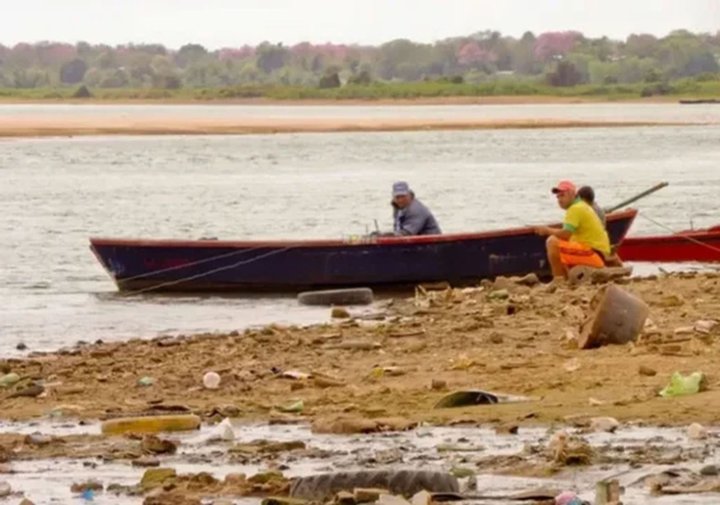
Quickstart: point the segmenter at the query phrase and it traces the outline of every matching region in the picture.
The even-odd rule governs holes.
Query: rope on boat
[[[220,267],[197,274],[183,278],[157,284],[138,290],[123,293],[127,296],[137,295],[179,284],[198,279],[217,273],[261,260],[274,255],[282,253],[297,247],[293,246],[274,250],[247,260],[242,260],[232,264]],[[219,259],[218,257],[201,260],[195,263],[207,262],[213,259]],[[227,255],[218,255],[222,257]],[[235,251],[239,253],[241,251]]]
[[[255,247],[246,249],[236,250],[196,261],[173,266],[147,272],[123,279],[122,282],[127,282],[168,272],[187,268],[206,263],[212,262],[217,260],[235,256],[240,256],[246,253],[265,248],[267,247]]]
[[[681,233],[675,231],[671,228],[653,219],[642,213],[639,213],[639,215],[654,224],[664,229],[674,235],[687,240],[698,245],[706,248],[717,253],[720,258],[720,248],[711,245],[703,242],[699,240]]]

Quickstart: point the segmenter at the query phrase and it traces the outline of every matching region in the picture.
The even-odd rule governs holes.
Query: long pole
[[[621,209],[639,200],[668,186],[670,184],[667,182],[662,182],[649,189],[640,193],[635,196],[624,201],[619,204],[605,210],[606,213],[611,213]]]

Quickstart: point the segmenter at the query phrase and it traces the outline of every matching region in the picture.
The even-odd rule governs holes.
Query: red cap
[[[576,186],[571,181],[567,180],[561,180],[556,186],[552,188],[552,193],[555,194],[571,191],[572,192],[576,192]]]

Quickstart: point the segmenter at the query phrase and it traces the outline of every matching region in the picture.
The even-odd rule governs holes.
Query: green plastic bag
[[[701,372],[695,372],[687,376],[684,376],[678,372],[675,372],[671,377],[670,382],[659,394],[664,397],[671,397],[695,394],[701,391],[704,380],[704,374]]]

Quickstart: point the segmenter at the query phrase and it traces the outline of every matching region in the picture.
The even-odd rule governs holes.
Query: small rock
[[[700,474],[704,476],[716,476],[720,475],[720,471],[716,465],[707,465],[700,470]]]
[[[353,493],[354,495],[355,503],[359,504],[376,502],[382,494],[386,494],[389,492],[383,489],[365,488],[356,488]]]
[[[677,336],[684,335],[691,335],[695,331],[694,327],[690,326],[686,326],[684,327],[679,327],[675,329],[674,329],[673,333]]]
[[[0,387],[8,387],[13,385],[20,381],[20,376],[16,373],[8,373],[0,378]]]
[[[589,405],[594,406],[601,406],[605,404],[606,402],[590,397],[588,400]]]
[[[313,382],[314,386],[321,388],[342,387],[346,386],[345,382],[326,376],[318,375],[313,377]]]
[[[27,345],[26,344],[21,342],[22,343],[18,343],[16,347],[16,350],[23,351],[28,349]]]
[[[710,334],[718,324],[718,322],[714,320],[700,320],[695,323],[694,327],[694,331],[705,334]]]
[[[651,377],[657,375],[657,371],[649,367],[644,365],[640,365],[638,371],[640,375]]]
[[[8,396],[7,398],[17,398],[22,397],[35,398],[39,396],[45,392],[44,386],[37,384],[20,390]]]
[[[12,489],[9,483],[2,481],[0,481],[0,498],[4,498],[11,495],[12,493]]]
[[[154,435],[145,435],[142,440],[141,447],[143,452],[151,454],[174,454],[177,450],[177,444],[173,441],[161,439]]]
[[[615,418],[609,417],[598,417],[593,419],[592,417],[590,426],[591,430],[597,432],[606,432],[613,433],[619,428],[620,424]]]
[[[140,378],[137,382],[138,386],[143,387],[149,387],[155,384],[155,379],[151,377],[147,376],[144,377]]]
[[[502,344],[504,340],[503,335],[497,332],[493,332],[489,337],[489,341],[494,344]]]
[[[77,483],[72,484],[71,488],[71,492],[77,494],[81,494],[87,491],[103,491],[104,487],[103,484],[98,481],[94,480],[90,480],[85,482]]]
[[[304,383],[302,382],[292,382],[290,385],[290,391],[295,391],[303,389],[306,387]]]
[[[581,364],[579,360],[576,358],[574,358],[564,363],[563,367],[567,372],[572,373],[577,371],[581,368]]]
[[[376,501],[377,505],[410,505],[408,501],[402,497],[389,494],[384,494],[379,497],[377,503]]]
[[[175,469],[169,468],[158,468],[154,469],[149,469],[145,471],[141,480],[140,485],[143,490],[148,490],[160,487],[163,485],[166,480],[173,479],[177,476]]]
[[[706,428],[698,423],[692,423],[687,429],[687,435],[689,439],[694,440],[702,440],[706,438],[708,434]]]
[[[473,469],[461,467],[454,467],[449,471],[452,475],[459,479],[470,477],[476,473]]]
[[[537,285],[541,282],[538,277],[535,273],[530,273],[523,277],[516,279],[515,281],[517,284],[532,287]]]
[[[517,435],[519,431],[519,426],[515,424],[510,424],[506,425],[498,426],[495,430],[496,434],[502,434]]]
[[[353,493],[345,491],[340,491],[335,495],[334,503],[338,505],[355,505],[356,501]]]
[[[160,461],[156,458],[152,456],[143,456],[132,461],[132,466],[142,468],[150,468],[159,467]]]
[[[510,294],[508,290],[506,289],[498,289],[491,292],[487,295],[488,300],[505,300],[509,298]]]
[[[445,380],[437,379],[433,379],[431,383],[431,389],[435,391],[443,391],[447,389],[448,385],[446,381]]]
[[[432,502],[432,495],[425,490],[422,490],[414,495],[411,500],[412,505],[430,505]],[[470,475],[466,475],[469,477],[474,474],[474,472]]]
[[[347,319],[351,317],[349,312],[346,308],[342,307],[333,307],[331,310],[331,317],[337,319]]]
[[[26,498],[22,498],[24,499],[18,504],[21,505],[35,505],[32,501]]]

